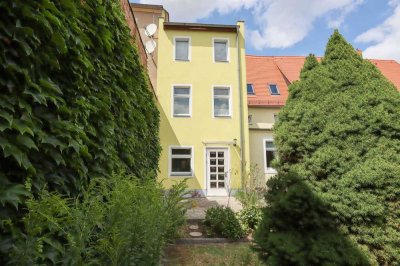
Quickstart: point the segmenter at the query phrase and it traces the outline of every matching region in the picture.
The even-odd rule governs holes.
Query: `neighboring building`
[[[270,164],[276,155],[273,139],[273,127],[280,109],[284,106],[288,96],[288,86],[299,78],[305,59],[303,56],[257,56],[247,55],[246,58],[247,89],[248,99],[250,154],[250,164],[257,164],[267,179],[277,173]],[[400,64],[393,60],[369,60],[378,67],[385,76],[400,90]]]

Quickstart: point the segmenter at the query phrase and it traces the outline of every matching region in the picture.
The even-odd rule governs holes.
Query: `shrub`
[[[279,159],[277,166],[279,172],[283,174],[293,171],[303,178],[303,182],[323,203],[338,228],[357,244],[360,250],[365,250],[373,265],[400,265],[400,211],[400,95],[393,84],[385,78],[382,74],[371,62],[362,59],[353,48],[336,30],[329,40],[320,64],[314,56],[308,57],[301,73],[301,80],[290,85],[288,101],[279,114],[279,119],[275,127],[275,137]],[[289,222],[281,216],[275,216],[273,212],[269,219],[279,220],[283,223]],[[300,239],[305,236],[295,227],[292,235]],[[307,202],[307,198],[298,198],[300,208]],[[302,212],[296,219],[303,220],[301,216],[308,217],[307,212]],[[286,190],[281,190],[282,198],[287,194]]]
[[[312,192],[308,184],[303,182],[303,180],[293,173],[289,173],[284,175],[280,174],[268,180],[267,184],[268,190],[266,194],[267,205],[264,209],[262,219],[254,235],[254,240],[257,245],[256,249],[260,252],[261,256],[267,265],[355,265],[369,265],[367,258],[357,247],[354,241],[351,241],[341,230],[337,229],[335,220],[329,212],[327,206],[316,194]]]
[[[55,192],[41,191],[39,200],[31,199],[27,202],[28,212],[23,220],[24,226],[22,234],[12,249],[10,263],[18,265],[40,265],[44,264],[85,265],[89,264],[102,265],[158,265],[161,250],[167,241],[173,238],[177,232],[178,227],[183,224],[185,211],[180,203],[186,187],[185,182],[179,183],[172,188],[169,193],[165,194],[158,183],[152,180],[138,181],[135,177],[118,175],[111,179],[94,179],[91,183],[89,189],[83,193],[82,199],[76,200],[66,198]]]
[[[245,233],[241,226],[232,209],[228,207],[218,206],[207,209],[206,213],[205,222],[204,220],[205,225],[210,227],[213,231],[217,235],[231,239],[239,239],[244,237]]]
[[[243,228],[248,229],[254,230],[258,225],[261,220],[262,216],[262,208],[259,206],[251,206],[249,207],[243,208],[238,214],[238,218],[241,223]]]

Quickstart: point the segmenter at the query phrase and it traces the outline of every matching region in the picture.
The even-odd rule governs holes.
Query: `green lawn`
[[[263,265],[258,258],[256,253],[251,249],[251,243],[229,243],[227,244],[207,244],[185,245],[171,245],[166,248],[165,253],[166,260],[164,265],[192,265],[196,266],[211,265],[251,265],[249,266]]]

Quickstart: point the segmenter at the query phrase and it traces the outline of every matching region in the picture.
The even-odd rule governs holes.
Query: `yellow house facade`
[[[245,62],[244,35],[244,22],[239,22],[235,25],[210,25],[167,22],[164,18],[160,16],[158,26],[157,96],[161,122],[160,129],[160,139],[162,150],[159,166],[159,179],[163,181],[166,189],[179,180],[187,179],[189,188],[201,195],[212,196],[226,195],[232,190],[240,188],[242,175],[245,171],[245,160],[249,158]]]

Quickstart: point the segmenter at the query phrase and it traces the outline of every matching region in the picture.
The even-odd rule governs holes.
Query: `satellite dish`
[[[157,44],[156,43],[155,41],[151,39],[152,40],[148,40],[145,44],[145,48],[147,53],[149,54],[153,52],[154,52],[155,49]]]
[[[157,25],[153,23],[148,25],[147,25],[145,29],[145,32],[146,36],[151,37],[154,35],[157,29]]]

